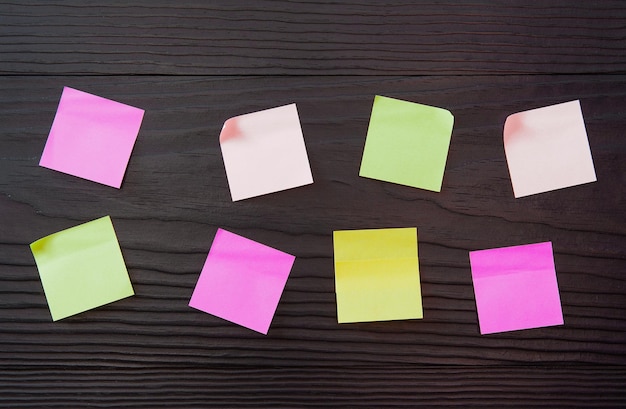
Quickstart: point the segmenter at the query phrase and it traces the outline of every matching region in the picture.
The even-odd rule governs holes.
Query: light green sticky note
[[[340,323],[396,320],[407,319],[419,319],[423,317],[417,243],[417,228],[395,228],[389,229],[355,230],[335,231],[333,235],[335,270],[335,279],[338,321]]]
[[[58,320],[134,295],[134,293],[110,217],[106,216],[45,237],[32,243],[30,246],[36,262],[53,321]]]
[[[359,175],[364,177],[440,192],[452,132],[454,119],[452,114],[444,109],[386,97],[375,96]]]

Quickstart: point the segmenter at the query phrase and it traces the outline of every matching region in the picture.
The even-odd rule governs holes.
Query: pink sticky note
[[[120,188],[133,147],[135,143],[144,114],[144,110],[67,87],[64,87],[57,111],[39,165],[48,168],[113,187]]]
[[[470,252],[470,261],[481,334],[486,334],[558,325],[564,324],[554,262],[551,242],[540,243],[475,251]]]
[[[233,202],[239,200],[284,190],[313,183],[312,177],[296,105],[292,104],[234,117],[226,121],[220,135],[220,143],[228,181]]]
[[[192,307],[264,334],[267,333],[293,264],[295,260],[293,256],[219,228],[189,303]]]
[[[504,147],[515,197],[521,197],[596,181],[596,176],[579,100],[568,102],[513,114],[507,118],[504,128]]]

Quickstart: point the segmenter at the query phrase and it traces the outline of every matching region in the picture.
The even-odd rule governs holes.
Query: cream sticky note
[[[53,234],[33,242],[30,246],[36,262],[53,321],[59,320],[133,295],[134,293],[110,217],[106,216]]]
[[[335,275],[338,323],[417,319],[423,318],[417,242],[417,228],[393,228],[388,229],[354,230],[335,231],[333,235]]]
[[[232,322],[261,333],[267,334],[284,288],[296,257],[219,228],[214,240],[190,300],[189,306]]]
[[[229,185],[233,202],[239,200],[302,186],[313,183],[312,177],[296,105],[292,104],[234,117],[226,121],[220,135],[220,144]]]
[[[474,251],[470,252],[470,262],[481,335],[486,334],[558,325],[564,324],[551,241],[541,243]]]
[[[44,167],[116,188],[120,188],[143,118],[144,110],[70,88],[65,86],[39,165]]]
[[[360,169],[360,176],[433,191],[440,192],[452,133],[454,119],[451,113],[444,109],[381,96],[375,96]]]
[[[596,181],[596,175],[579,100],[568,102],[517,113],[508,117],[504,126],[504,146],[515,198]]]

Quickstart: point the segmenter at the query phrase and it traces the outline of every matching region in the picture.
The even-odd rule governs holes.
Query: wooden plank
[[[416,1],[398,0],[379,2],[315,2],[271,0],[244,2],[225,0],[206,2],[172,2],[160,0],[147,3],[120,1],[101,3],[78,1],[31,1],[5,2],[0,6],[0,73],[13,75],[86,74],[251,75],[384,75],[393,74],[414,75],[558,73],[626,73],[626,59],[623,51],[626,47],[626,5],[623,1],[583,2],[572,3],[560,0],[534,1]]]
[[[173,368],[157,366],[142,368],[80,368],[69,371],[64,367],[22,368],[6,368],[0,375],[0,405],[13,408],[34,407],[64,408],[69,407],[119,407],[182,408],[303,407],[419,407],[538,408],[566,407],[571,408],[622,408],[626,398],[624,387],[626,371],[623,367],[574,366],[570,367],[519,366],[485,367],[415,366],[401,366],[329,368],[285,368],[205,367]]]
[[[626,222],[622,204],[626,144],[622,134],[625,124],[626,75],[545,76],[371,77],[270,77],[52,76],[0,77],[0,122],[3,128],[0,167],[0,367],[57,367],[77,374],[92,367],[143,368],[155,365],[166,367],[266,367],[302,368],[329,368],[338,371],[356,365],[371,365],[377,370],[393,364],[480,365],[490,374],[495,364],[626,364],[625,275]],[[420,320],[338,325],[336,321],[331,233],[335,229],[418,226],[425,318]],[[28,244],[44,235],[108,214],[112,217],[137,296],[52,324]],[[147,109],[146,114],[122,189],[118,190],[41,168],[38,162],[64,84]],[[564,326],[485,336],[479,335],[468,258],[469,250],[542,241],[553,241],[565,320]],[[219,226],[298,256],[267,338],[188,307],[188,301],[217,226]],[[357,177],[372,100],[375,93],[448,108],[455,114],[455,125],[442,193],[434,193]],[[599,182],[514,200],[502,147],[502,127],[507,114],[576,98],[581,100]],[[227,117],[292,102],[297,102],[315,181],[313,185],[235,203],[231,202],[218,144],[219,129]]]

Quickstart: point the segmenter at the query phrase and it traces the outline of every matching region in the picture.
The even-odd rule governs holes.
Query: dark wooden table
[[[396,407],[624,407],[626,403],[626,209],[624,197],[626,154],[626,6],[623,1],[582,2],[560,1],[384,2],[218,1],[153,1],[84,2],[14,1],[0,4],[0,406],[5,407]],[[336,317],[332,240],[332,230],[417,226],[425,319],[338,325]],[[41,237],[105,215],[112,216],[136,296],[53,324],[28,244]],[[37,166],[64,86],[69,86],[146,109],[144,121],[120,191]],[[269,332],[264,336],[186,306],[218,226],[298,256]],[[565,321],[563,326],[480,336],[467,251],[552,240]],[[597,173],[598,182],[518,199],[514,199],[503,148],[502,135],[504,119],[512,113],[580,98]],[[442,191],[436,193],[358,177],[358,173],[373,97],[378,94],[441,107],[454,112],[455,123]],[[228,117],[297,102],[315,183],[311,186],[232,203],[217,138]]]

